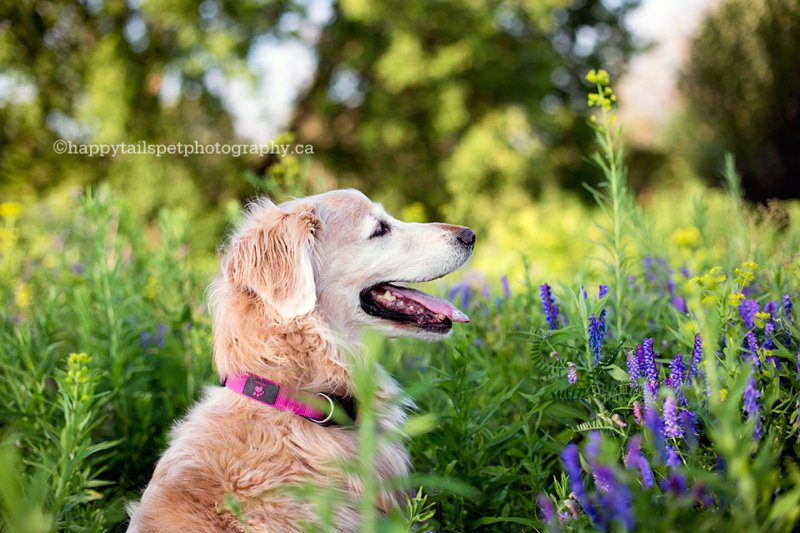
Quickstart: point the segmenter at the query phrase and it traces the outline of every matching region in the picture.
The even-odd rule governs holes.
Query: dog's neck
[[[340,346],[343,339],[338,339],[316,312],[290,319],[281,318],[254,295],[243,293],[231,293],[223,300],[227,309],[217,309],[214,313],[214,355],[217,368],[221,376],[250,372],[289,387],[315,392],[324,392],[346,397],[352,393],[352,381],[345,359],[349,354],[343,354]],[[357,355],[361,348],[357,346],[347,346]]]

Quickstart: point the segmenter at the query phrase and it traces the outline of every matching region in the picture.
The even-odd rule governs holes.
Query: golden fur
[[[382,322],[359,311],[358,291],[382,281],[434,279],[455,269],[470,256],[451,242],[453,234],[462,228],[438,224],[407,224],[393,219],[355,190],[332,192],[275,206],[265,201],[254,205],[228,244],[221,260],[221,272],[210,288],[210,308],[213,320],[215,365],[221,377],[247,371],[300,390],[352,396],[352,383],[345,353],[360,354],[359,327],[374,325],[393,335],[413,335],[430,339],[437,336]],[[224,494],[231,494],[241,502],[252,531],[292,532],[301,530],[303,522],[313,523],[315,512],[312,504],[289,495],[280,489],[309,482],[359,494],[362,482],[337,465],[357,454],[356,434],[352,429],[320,426],[297,415],[273,409],[221,387],[208,387],[200,401],[172,428],[170,445],[161,458],[139,504],[131,505],[130,532],[208,532],[245,530],[231,514],[221,509]],[[403,407],[388,399],[401,395],[396,383],[382,371],[379,384],[378,423],[382,431],[396,431],[405,419]],[[376,471],[383,479],[407,474],[409,457],[401,443],[383,444],[376,459]],[[343,504],[335,512],[337,529],[350,531],[358,529],[358,511]],[[392,222],[393,234],[381,243],[368,238],[378,218]],[[379,500],[385,511],[398,502],[398,494],[386,493]]]

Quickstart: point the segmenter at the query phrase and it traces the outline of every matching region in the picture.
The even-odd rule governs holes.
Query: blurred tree
[[[742,175],[742,185],[750,200],[761,201],[771,198],[800,198],[800,52],[800,0],[730,0],[723,3],[708,17],[693,45],[689,67],[681,86],[689,101],[692,113],[704,126],[695,133],[699,140],[697,158],[703,175],[718,175],[724,150],[733,152]]]
[[[258,157],[204,156],[128,156],[107,158],[54,154],[53,143],[58,138],[84,143],[176,143],[180,142],[235,143],[229,114],[221,97],[221,85],[231,78],[247,76],[246,57],[257,38],[272,34],[281,39],[278,18],[294,11],[302,16],[308,6],[291,0],[169,1],[90,0],[79,2],[50,0],[0,2],[0,190],[5,195],[30,196],[63,184],[81,185],[109,179],[117,189],[137,198],[131,205],[147,214],[161,205],[182,205],[207,225],[199,230],[215,241],[221,220],[220,212],[207,209],[208,204],[254,191],[241,176],[247,165],[256,166]]]
[[[444,205],[450,217],[462,218],[481,201],[490,209],[493,195],[501,193],[529,196],[546,182],[574,188],[584,181],[594,182],[598,173],[581,158],[592,138],[580,111],[586,107],[581,78],[589,68],[601,65],[617,75],[632,50],[631,38],[621,20],[637,1],[563,0],[507,1],[492,0],[427,2],[343,0],[334,5],[335,14],[318,45],[319,67],[310,89],[298,105],[291,125],[301,141],[314,143],[318,156],[346,182],[360,185],[372,193],[392,193],[385,201],[417,201],[426,207],[430,215],[440,215]]]
[[[570,187],[596,179],[597,172],[581,160],[592,134],[574,112],[585,107],[580,78],[591,67],[602,65],[617,74],[632,48],[622,18],[639,0],[490,0],[426,2],[392,0],[332,2],[333,14],[317,38],[302,38],[317,50],[317,69],[307,93],[299,99],[291,126],[300,141],[315,144],[315,160],[341,177],[342,184],[356,184],[373,195],[393,191],[388,203],[417,205],[418,216],[440,214],[446,204],[450,216],[463,217],[476,200],[491,207],[493,193],[527,198],[547,181]],[[323,0],[204,0],[200,2],[153,0],[19,1],[1,3],[0,9],[0,191],[23,196],[66,183],[82,185],[106,179],[123,192],[138,198],[132,205],[147,215],[160,205],[181,205],[208,224],[194,233],[216,235],[221,211],[204,209],[209,204],[252,193],[260,178],[242,179],[246,166],[264,172],[265,163],[227,156],[94,158],[56,155],[51,146],[59,137],[87,143],[150,142],[230,142],[234,136],[221,88],[232,79],[248,75],[246,59],[265,35],[278,41],[298,37],[300,24],[281,24],[290,15],[295,22],[312,20],[311,10]]]

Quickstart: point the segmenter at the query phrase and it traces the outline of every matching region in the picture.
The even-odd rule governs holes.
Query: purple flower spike
[[[638,391],[639,385],[639,380],[641,377],[640,368],[640,364],[639,359],[637,355],[634,351],[630,351],[627,356],[627,368],[629,376],[630,382],[630,387]]]
[[[777,302],[773,301],[769,301],[764,307],[765,312],[770,314],[770,320],[774,320],[775,317],[776,319],[778,306]]]
[[[693,442],[698,432],[696,422],[696,418],[693,412],[688,410],[682,410],[679,417],[682,431],[688,441]]]
[[[605,509],[611,512],[611,518],[622,523],[626,530],[631,530],[634,526],[633,518],[631,512],[631,497],[627,485],[617,479],[612,468],[604,465],[595,468],[595,479],[601,479],[605,489],[598,485],[598,490],[604,495],[603,500],[603,505]]]
[[[647,380],[648,384],[652,390],[654,394],[657,394],[659,382],[658,372],[656,368],[655,355],[653,348],[653,338],[646,338],[644,341],[641,358],[642,372]]]
[[[602,285],[599,285],[599,298],[602,299],[607,295],[608,291],[608,286],[604,284],[600,284]]]
[[[650,409],[646,409],[645,416],[645,422],[647,427],[653,435],[655,442],[654,448],[663,454],[665,449],[665,444],[664,425],[663,421],[659,415],[657,409],[652,408]]]
[[[501,284],[503,289],[503,293],[504,297],[506,300],[511,298],[511,294],[510,287],[508,279],[506,275],[501,276]]]
[[[572,385],[576,384],[578,379],[577,372],[577,368],[575,364],[571,362],[569,363],[568,364],[568,382]]]
[[[628,469],[634,470],[635,469],[639,471],[641,478],[641,484],[644,489],[648,489],[652,487],[654,483],[653,473],[648,461],[641,453],[641,435],[635,435],[630,439],[627,452],[624,459],[625,465]]]
[[[552,522],[555,516],[555,509],[553,504],[549,497],[544,494],[539,494],[537,498],[537,502],[539,506],[542,521],[548,524]]]
[[[581,468],[579,456],[579,449],[573,442],[565,447],[562,453],[562,459],[570,481],[570,489],[574,494],[578,502],[590,518],[596,525],[601,526],[604,524],[602,518],[591,504],[588,497],[581,475]]]
[[[747,352],[749,352],[753,363],[756,368],[761,368],[761,362],[758,353],[758,345],[754,331],[749,331],[745,337],[745,344]]]
[[[550,329],[553,330],[558,329],[559,308],[555,299],[552,293],[551,288],[546,282],[540,286],[540,291],[544,313]]]
[[[678,422],[677,409],[677,405],[675,397],[673,395],[669,395],[664,401],[663,407],[664,419],[664,433],[666,438],[677,438],[682,436],[682,431]]]
[[[680,466],[682,462],[674,446],[670,445],[666,445],[666,457],[665,461],[667,465],[672,468],[676,468]]]
[[[739,306],[739,311],[744,323],[746,329],[751,330],[755,328],[755,316],[759,311],[759,306],[757,300],[745,299]]]
[[[602,494],[607,494],[614,489],[614,478],[612,469],[605,465],[594,465],[592,473],[598,491]]]
[[[692,353],[690,371],[689,375],[690,379],[700,376],[700,365],[702,361],[703,354],[702,349],[702,339],[700,334],[695,334],[694,345]]]
[[[765,336],[765,340],[763,346],[765,349],[772,350],[776,348],[773,338],[774,335],[775,325],[772,321],[765,324],[764,332]]]
[[[604,327],[600,320],[593,314],[589,318],[588,332],[589,330],[589,345],[593,360],[595,364],[599,364],[602,354],[602,346],[605,335]]]
[[[793,306],[790,294],[784,295],[782,300],[783,306],[784,315],[787,320],[791,322],[792,318],[792,310]]]
[[[744,411],[747,415],[748,421],[755,420],[755,426],[751,437],[753,441],[760,441],[763,432],[762,419],[760,412],[760,406],[758,400],[761,396],[761,392],[757,389],[757,383],[755,377],[751,376],[745,388],[743,398],[743,407]]]
[[[673,472],[662,482],[662,486],[665,491],[671,492],[676,496],[680,496],[686,493],[688,486],[687,480],[684,475],[678,472]]]
[[[682,354],[676,354],[673,360],[670,364],[670,375],[665,381],[665,385],[666,385],[676,391],[680,389],[683,384],[685,376],[685,367]]]

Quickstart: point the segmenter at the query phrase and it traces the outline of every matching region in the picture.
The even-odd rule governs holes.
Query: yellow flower
[[[695,226],[687,226],[677,229],[673,232],[671,238],[672,242],[678,246],[681,246],[689,248],[695,247],[700,243],[701,237],[700,231]]]
[[[30,287],[25,283],[21,283],[18,287],[15,296],[15,302],[18,307],[22,308],[26,308],[30,306],[31,300]]]
[[[739,268],[735,268],[734,272],[735,276],[734,281],[743,287],[747,287],[754,279],[754,275],[752,271],[748,270],[744,270]]]
[[[18,217],[22,210],[21,204],[16,202],[4,202],[0,204],[0,218],[14,218]]]
[[[771,314],[765,311],[761,311],[755,314],[755,323],[758,328],[764,328],[766,321],[771,318]]]
[[[750,261],[742,263],[742,266],[747,269],[752,270],[756,270],[760,267],[757,263]]]
[[[728,296],[728,304],[733,307],[738,307],[745,298],[745,296],[741,293],[733,293]]]
[[[720,388],[720,399],[721,401],[725,401],[727,397],[728,393],[728,391],[726,388],[722,388],[721,390]]]
[[[147,282],[146,286],[144,290],[144,295],[146,299],[150,300],[154,300],[158,296],[159,292],[159,284],[157,278],[151,275]]]
[[[603,69],[596,70],[592,68],[587,74],[585,78],[589,83],[596,85],[605,86],[609,84],[610,78],[608,73]]]

